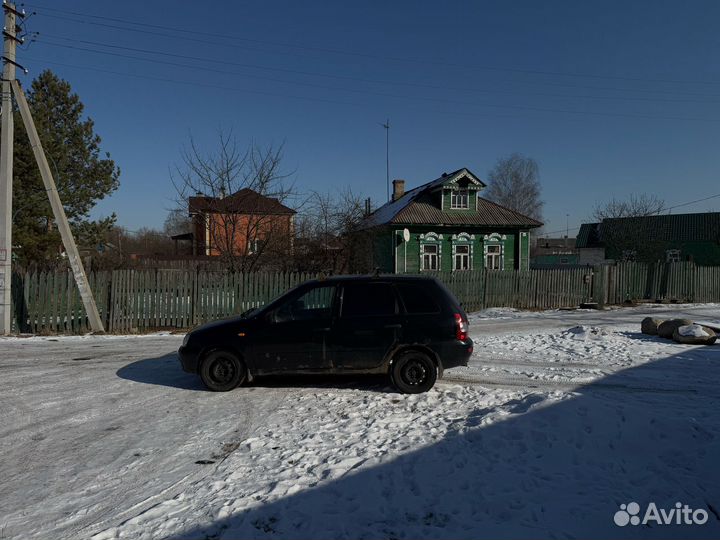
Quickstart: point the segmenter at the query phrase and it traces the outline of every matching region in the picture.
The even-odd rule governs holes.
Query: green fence
[[[493,307],[513,307],[523,309],[542,309],[575,307],[584,302],[596,302],[600,304],[618,304],[628,300],[650,300],[692,302],[720,302],[720,267],[699,267],[690,262],[667,263],[625,263],[609,266],[563,269],[541,269],[522,271],[489,271],[443,272],[434,274],[454,293],[468,312]],[[191,327],[204,322],[230,316],[261,305],[298,284],[316,276],[305,273],[232,273],[191,269],[130,269],[89,273],[90,284],[101,316],[108,332],[120,333]],[[71,273],[67,272],[13,274],[14,331],[19,332],[42,333],[83,333],[89,330],[86,315]]]

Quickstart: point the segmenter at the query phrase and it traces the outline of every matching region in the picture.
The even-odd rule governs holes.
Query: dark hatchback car
[[[473,349],[473,344],[467,333],[467,316],[454,296],[435,278],[395,276],[345,276],[305,282],[266,305],[241,316],[203,325],[188,333],[178,352],[184,371],[199,374],[205,385],[212,391],[228,391],[257,376],[281,374],[389,374],[396,389],[406,393],[420,393],[431,389],[444,369],[466,365]]]

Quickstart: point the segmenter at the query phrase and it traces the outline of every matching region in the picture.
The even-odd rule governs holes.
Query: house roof
[[[720,241],[720,211],[710,213],[678,214],[623,218],[616,218],[604,219],[601,223],[583,224],[579,231],[576,244],[578,248],[603,247],[603,237],[629,237],[635,235],[640,236],[642,241],[684,242],[691,241]]]
[[[279,215],[285,214],[289,215],[297,213],[281,203],[275,198],[264,196],[249,188],[244,188],[231,195],[221,198],[203,196],[189,197],[189,213],[192,214],[203,212],[210,213],[229,213],[252,214],[261,214],[266,215],[270,214]]]
[[[576,248],[587,248],[602,247],[599,236],[599,223],[586,223],[581,225],[576,238]]]
[[[431,195],[443,186],[455,183],[464,177],[482,188],[484,183],[467,169],[463,168],[443,176],[407,192],[398,200],[387,203],[365,218],[358,229],[364,229],[391,224],[427,224],[443,226],[463,225],[525,227],[532,228],[542,226],[542,223],[522,214],[478,196],[476,212],[443,211]]]

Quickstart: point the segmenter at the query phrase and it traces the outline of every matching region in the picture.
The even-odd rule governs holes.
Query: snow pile
[[[693,324],[689,325],[678,327],[678,332],[681,336],[692,337],[709,337],[710,335],[701,325],[697,324]]]
[[[563,336],[568,338],[577,340],[600,339],[608,336],[608,332],[601,328],[593,326],[587,326],[579,325],[571,328],[564,332],[563,331]]]
[[[514,308],[489,308],[484,310],[470,314],[469,317],[470,321],[480,321],[490,319],[509,319],[527,316],[529,312],[523,312]]]

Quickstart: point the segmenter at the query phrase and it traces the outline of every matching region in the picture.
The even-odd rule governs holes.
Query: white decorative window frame
[[[442,267],[442,247],[443,235],[433,232],[424,233],[419,235],[419,241],[420,245],[419,254],[419,267],[420,271],[441,271]],[[428,244],[437,245],[437,252],[438,266],[437,270],[427,269],[423,268],[424,259],[423,246]]]
[[[462,232],[451,236],[452,246],[452,256],[451,260],[452,264],[452,271],[461,270],[456,267],[456,248],[459,244],[464,246],[469,245],[469,265],[468,270],[473,270],[474,246],[475,235],[464,232]]]
[[[681,250],[679,249],[669,249],[667,250],[666,251],[666,262],[680,262],[681,258]]]
[[[471,191],[467,188],[459,188],[450,190],[450,209],[470,209],[470,195]],[[464,192],[464,205],[459,203],[461,196],[461,192]]]
[[[488,245],[499,245],[500,249],[500,270],[504,270],[505,266],[505,262],[504,258],[505,252],[505,242],[507,238],[506,234],[492,233],[491,234],[483,236],[483,265],[487,270],[487,265]]]

